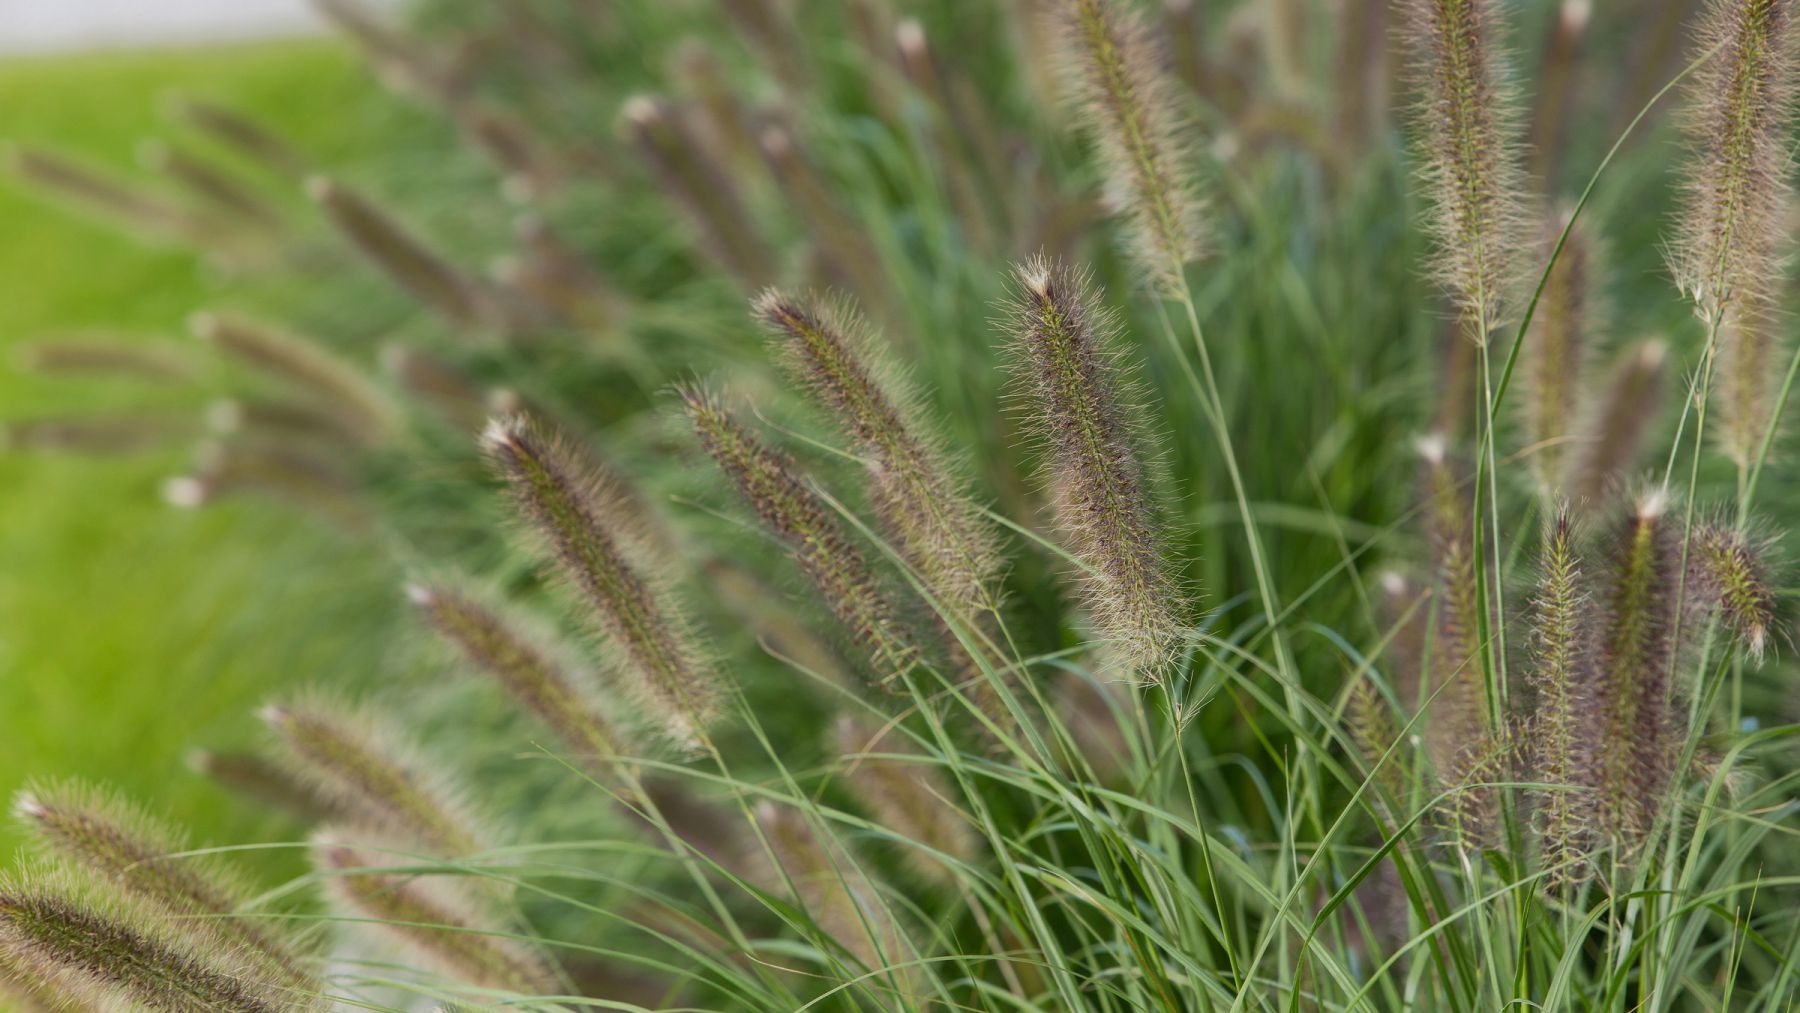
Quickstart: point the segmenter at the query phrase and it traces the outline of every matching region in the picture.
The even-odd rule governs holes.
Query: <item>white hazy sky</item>
[[[165,43],[252,38],[322,30],[308,0],[0,0],[0,52],[14,53],[97,48],[114,48]]]

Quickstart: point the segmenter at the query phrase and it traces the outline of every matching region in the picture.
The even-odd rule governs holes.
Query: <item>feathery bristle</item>
[[[1677,649],[1675,641],[1679,540],[1666,519],[1666,494],[1654,492],[1641,496],[1621,521],[1600,601],[1603,617],[1597,662],[1603,675],[1597,719],[1599,743],[1595,774],[1599,785],[1599,830],[1616,840],[1631,841],[1649,830],[1673,775],[1677,720],[1670,672]]]
[[[979,842],[965,815],[955,807],[952,785],[901,732],[851,715],[841,715],[836,725],[836,745],[845,765],[844,776],[857,800],[874,814],[877,822],[905,843],[905,862],[921,879],[941,886],[953,886],[956,880],[955,870],[943,863],[947,860],[967,864],[976,860]],[[894,754],[910,758],[896,760]]]
[[[786,454],[766,445],[743,426],[711,391],[690,384],[679,389],[687,415],[701,445],[760,518],[783,541],[829,607],[864,652],[878,678],[887,683],[914,667],[919,653],[898,619],[898,612],[833,511],[799,473],[796,463]]]
[[[198,931],[212,931],[253,951],[271,975],[298,990],[317,990],[319,984],[292,941],[252,911],[249,890],[208,858],[178,855],[187,848],[180,836],[135,808],[88,790],[67,786],[37,786],[15,796],[14,813],[49,853],[176,914],[199,917]]]
[[[1168,568],[1142,453],[1144,438],[1131,416],[1129,374],[1112,345],[1118,324],[1102,306],[1086,274],[1040,257],[1015,268],[1018,290],[1012,309],[1012,328],[1019,351],[1017,370],[1032,400],[1034,417],[1048,446],[1045,480],[1067,548],[1081,563],[1087,610],[1121,663],[1153,681],[1176,658],[1184,632],[1187,596]]]
[[[617,737],[593,695],[560,655],[567,654],[526,629],[517,617],[509,617],[468,595],[441,585],[409,585],[406,593],[438,633],[470,662],[498,682],[519,706],[549,726],[591,770],[604,773],[617,748]]]
[[[340,910],[379,931],[443,973],[480,987],[533,996],[559,994],[564,991],[552,966],[487,909],[487,900],[450,876],[436,875],[394,842],[371,842],[367,835],[352,831],[324,830],[314,837],[313,862],[322,874],[328,894]]]
[[[203,312],[195,314],[189,322],[194,335],[230,360],[315,401],[322,408],[340,416],[344,427],[361,435],[359,441],[373,446],[394,435],[399,426],[397,410],[388,396],[363,371],[332,352],[318,339],[234,314]]]
[[[1493,0],[1406,0],[1410,37],[1423,96],[1418,109],[1432,216],[1429,223],[1438,245],[1437,270],[1440,280],[1456,302],[1468,338],[1483,345],[1502,317],[1502,304],[1511,282],[1519,196],[1515,118],[1499,36],[1500,22]]]
[[[1128,216],[1133,236],[1132,249],[1156,285],[1171,292],[1181,286],[1183,267],[1202,252],[1201,204],[1195,192],[1174,83],[1168,77],[1149,34],[1136,15],[1114,0],[1063,0],[1058,13],[1066,52],[1062,59],[1108,167],[1108,201]]]
[[[1788,201],[1789,129],[1793,114],[1795,60],[1791,0],[1711,0],[1697,38],[1700,51],[1718,50],[1694,72],[1687,129],[1694,152],[1684,183],[1684,202],[1673,257],[1676,281],[1704,318],[1709,320],[1768,288],[1774,281],[1786,246],[1783,210]]]
[[[1637,464],[1647,432],[1663,408],[1666,391],[1667,346],[1657,339],[1640,343],[1617,368],[1603,400],[1594,407],[1585,423],[1582,444],[1566,478],[1574,505],[1586,514],[1601,509]]]
[[[240,950],[213,937],[193,938],[180,922],[124,898],[109,897],[97,884],[46,871],[32,875],[26,884],[15,879],[0,888],[0,966],[43,994],[80,1009],[143,1009],[213,1013],[275,1013],[318,1008],[317,1001],[270,978]]]
[[[653,182],[681,208],[701,240],[701,251],[752,291],[771,282],[777,262],[743,205],[737,184],[695,139],[677,108],[659,97],[640,95],[629,98],[622,107],[621,123],[649,166]]]
[[[1709,523],[1695,529],[1691,549],[1696,578],[1689,595],[1711,599],[1724,623],[1741,641],[1754,659],[1760,660],[1766,648],[1774,622],[1776,597],[1768,577],[1765,553],[1744,534],[1723,525]]]
[[[815,827],[804,812],[766,800],[758,805],[754,814],[775,866],[767,877],[771,888],[788,883],[823,937],[844,950],[871,971],[885,971],[905,989],[905,972],[890,969],[909,958],[910,952],[900,926],[878,896],[877,888],[854,857],[836,837]]]
[[[685,748],[697,748],[719,708],[720,691],[715,675],[695,645],[695,632],[669,588],[663,586],[646,537],[632,529],[633,510],[617,490],[522,415],[494,419],[482,437],[483,447],[510,487],[518,510],[553,551],[561,571],[576,587],[609,640],[613,670],[625,678],[631,691],[652,709],[670,737]]]
[[[1541,792],[1536,801],[1545,865],[1564,868],[1555,875],[1560,880],[1576,879],[1582,872],[1574,862],[1586,853],[1591,824],[1585,815],[1591,811],[1596,742],[1593,723],[1600,701],[1590,646],[1593,623],[1575,546],[1575,524],[1567,508],[1561,506],[1545,529],[1533,614],[1531,682],[1536,691],[1536,704],[1530,727],[1536,779],[1560,787]]]
[[[451,264],[369,199],[323,176],[308,179],[306,191],[348,243],[400,288],[455,326],[479,329],[499,327],[502,314],[491,293],[480,282]]]
[[[1374,776],[1374,780],[1390,799],[1404,799],[1407,788],[1407,779],[1401,754],[1388,755],[1400,738],[1400,730],[1394,719],[1393,709],[1384,698],[1373,679],[1366,676],[1358,679],[1351,687],[1346,706],[1346,717],[1351,740],[1366,766],[1372,770],[1378,762],[1383,764]]]
[[[1568,213],[1547,221],[1540,244],[1546,259],[1567,227],[1567,237],[1543,289],[1524,348],[1528,381],[1527,437],[1533,468],[1541,492],[1551,496],[1562,492],[1569,454],[1567,444],[1575,438],[1589,354],[1596,332],[1597,273],[1594,252],[1585,225],[1571,227]]]
[[[783,349],[792,375],[810,388],[852,440],[869,468],[872,500],[908,564],[916,570],[928,590],[949,609],[974,611],[992,607],[995,580],[1001,559],[992,531],[946,461],[939,442],[921,420],[916,395],[904,386],[889,363],[882,360],[864,323],[847,304],[831,305],[816,297],[794,298],[770,289],[756,299],[753,313]]]
[[[294,768],[336,805],[357,815],[359,822],[390,829],[445,858],[462,858],[485,850],[488,844],[455,791],[446,786],[440,765],[424,763],[398,732],[372,715],[321,702],[303,701],[265,707],[259,715],[276,734]]]

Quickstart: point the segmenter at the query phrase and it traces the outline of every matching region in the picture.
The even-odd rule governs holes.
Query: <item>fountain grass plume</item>
[[[1603,614],[1596,660],[1602,673],[1598,712],[1589,719],[1597,724],[1599,741],[1593,778],[1598,785],[1598,831],[1628,846],[1643,837],[1656,819],[1673,777],[1679,727],[1671,670],[1678,651],[1676,640],[1680,536],[1668,516],[1669,494],[1658,490],[1642,493],[1625,509],[1614,534],[1598,600]]]
[[[981,844],[966,815],[957,808],[955,789],[930,760],[894,725],[878,725],[860,716],[844,714],[835,722],[835,745],[843,761],[845,782],[857,801],[875,816],[875,821],[901,841],[907,866],[920,880],[942,887],[954,887],[958,874],[946,861],[967,864],[977,860]]]
[[[229,944],[240,945],[264,967],[266,975],[302,992],[320,988],[307,955],[273,918],[262,918],[252,907],[252,892],[240,877],[213,858],[181,854],[188,846],[175,830],[125,802],[95,790],[71,784],[36,784],[15,795],[13,812],[47,857],[62,860],[178,916],[192,918],[195,933],[214,932]]]
[[[1183,267],[1203,251],[1202,206],[1192,179],[1192,157],[1174,81],[1169,77],[1148,31],[1137,15],[1117,0],[1059,0],[1056,10],[1064,50],[1060,62],[1105,161],[1108,203],[1126,215],[1132,237],[1131,249],[1148,276],[1160,290],[1171,292],[1181,288]]]
[[[1566,479],[1572,503],[1581,514],[1593,514],[1606,505],[1638,464],[1646,435],[1665,405],[1668,381],[1667,372],[1668,346],[1659,339],[1640,342],[1615,369],[1603,397],[1587,411],[1581,442]]]
[[[620,746],[618,737],[589,683],[572,659],[572,652],[554,643],[521,616],[508,614],[468,592],[437,581],[408,585],[407,594],[436,632],[468,661],[497,682],[516,705],[548,726],[573,752],[581,764],[597,774],[608,775],[609,762]]]
[[[1567,504],[1560,504],[1545,527],[1532,610],[1532,657],[1529,677],[1536,696],[1527,739],[1535,779],[1558,787],[1536,793],[1535,807],[1545,866],[1562,869],[1555,877],[1562,882],[1577,879],[1586,871],[1579,860],[1588,853],[1591,843],[1594,784],[1592,780],[1598,744],[1593,723],[1600,705],[1600,688],[1592,650],[1596,625],[1576,545],[1577,526]]]
[[[1722,623],[1737,637],[1753,660],[1761,660],[1775,630],[1776,593],[1770,577],[1769,546],[1738,529],[1719,522],[1709,522],[1695,527],[1689,553],[1691,598],[1704,598],[1709,608],[1716,609]]]
[[[469,884],[434,868],[429,860],[412,855],[402,842],[380,839],[361,831],[327,828],[314,835],[311,855],[335,910],[370,927],[445,974],[480,988],[521,996],[555,995],[566,992],[553,965],[492,909],[486,898],[471,889]]]
[[[1562,494],[1572,443],[1577,437],[1586,386],[1587,368],[1598,329],[1599,273],[1595,245],[1585,224],[1571,227],[1568,212],[1546,219],[1538,247],[1547,257],[1568,228],[1560,254],[1547,277],[1524,349],[1526,438],[1540,492],[1549,497]]]
[[[342,417],[344,425],[360,433],[360,442],[373,446],[393,437],[400,427],[399,412],[392,399],[365,372],[326,347],[319,339],[234,313],[202,312],[192,315],[188,323],[195,336],[226,359],[310,399],[319,406]]]
[[[357,822],[402,835],[430,853],[446,858],[461,858],[485,851],[490,843],[459,788],[450,783],[443,764],[426,760],[415,745],[390,722],[371,713],[310,696],[266,706],[259,714],[278,738],[289,766],[338,808],[353,814]]]
[[[1435,274],[1458,308],[1467,337],[1482,345],[1503,317],[1503,303],[1513,284],[1521,207],[1516,112],[1500,40],[1501,21],[1494,0],[1405,0],[1406,38],[1415,55],[1413,69],[1422,95],[1415,111],[1422,137],[1423,173],[1431,209],[1427,224],[1437,243]]]
[[[705,387],[690,384],[677,388],[690,423],[701,446],[763,522],[786,545],[823,600],[854,639],[877,678],[888,685],[919,662],[919,652],[899,617],[899,612],[834,511],[803,476],[790,456],[762,442],[727,409],[720,397]]]
[[[317,995],[295,991],[270,975],[261,963],[214,936],[194,933],[189,926],[142,902],[76,873],[39,867],[11,875],[0,887],[0,973],[19,981],[30,993],[54,998],[63,1009],[141,1009],[209,1013],[292,1013],[325,1008]]]
[[[1432,692],[1437,694],[1425,735],[1431,758],[1446,781],[1455,782],[1452,771],[1465,770],[1476,758],[1493,732],[1483,697],[1482,654],[1487,648],[1479,639],[1480,617],[1476,567],[1476,543],[1471,486],[1465,482],[1444,436],[1435,433],[1418,441],[1418,450],[1423,464],[1429,541],[1436,571],[1436,610],[1428,660]]]
[[[1784,210],[1789,202],[1790,136],[1795,90],[1794,5],[1792,0],[1710,0],[1696,38],[1699,50],[1713,55],[1694,71],[1685,126],[1693,152],[1684,176],[1682,209],[1672,252],[1673,271],[1679,286],[1705,320],[1714,320],[1757,298],[1778,280],[1778,268],[1788,246]]]
[[[835,835],[816,826],[804,811],[771,801],[758,803],[754,815],[767,849],[771,866],[766,879],[771,889],[789,888],[828,946],[838,946],[871,972],[883,972],[876,980],[890,982],[901,991],[908,991],[910,975],[894,966],[912,958],[913,952],[902,929],[880,897],[877,886],[854,855]]]
[[[1079,579],[1088,613],[1121,666],[1154,681],[1174,662],[1184,636],[1189,596],[1167,561],[1145,454],[1149,441],[1131,406],[1136,392],[1130,370],[1115,347],[1118,320],[1103,307],[1087,273],[1040,257],[1015,267],[1016,292],[1010,311],[1018,375],[1046,449],[1043,477],[1065,545],[1082,566]]]
[[[179,349],[166,342],[124,335],[73,334],[35,340],[18,348],[18,361],[23,369],[42,374],[120,377],[159,383],[176,383],[194,380],[199,372],[195,363]]]
[[[298,178],[308,170],[310,161],[271,128],[247,114],[224,105],[190,95],[174,97],[167,108],[170,115],[224,146],[243,155],[276,175]]]
[[[400,225],[392,215],[361,194],[329,178],[315,175],[306,181],[306,192],[350,246],[398,287],[456,327],[485,332],[504,325],[502,308],[480,280],[465,273]]]
[[[481,442],[497,472],[506,480],[518,513],[550,550],[561,573],[579,593],[592,619],[606,636],[608,666],[676,745],[697,750],[720,709],[722,690],[716,674],[700,648],[697,633],[664,576],[670,569],[656,557],[652,535],[639,530],[628,494],[579,459],[566,445],[521,414],[493,419]]]
[[[753,302],[753,313],[779,347],[791,375],[808,387],[854,444],[854,450],[867,464],[872,502],[902,555],[943,607],[963,616],[993,608],[1002,556],[992,529],[948,460],[939,439],[923,418],[918,399],[887,355],[882,355],[866,323],[847,302],[834,302],[812,295],[794,296],[768,289]]]

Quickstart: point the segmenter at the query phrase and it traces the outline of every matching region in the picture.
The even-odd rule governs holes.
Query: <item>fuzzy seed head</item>
[[[1423,137],[1424,176],[1431,213],[1428,223],[1438,243],[1435,273],[1458,307],[1466,334],[1480,345],[1502,319],[1503,300],[1510,286],[1520,201],[1516,115],[1500,45],[1500,22],[1494,0],[1405,0],[1409,39],[1421,95],[1416,114]]]
[[[906,863],[921,880],[941,886],[954,886],[955,873],[944,861],[971,863],[978,855],[978,841],[966,817],[954,804],[954,791],[946,777],[899,731],[855,716],[842,715],[836,726],[836,744],[845,764],[845,778],[861,804],[874,814],[876,821],[906,844]]]
[[[1684,181],[1684,200],[1673,257],[1676,281],[1705,320],[1728,312],[1727,307],[1761,297],[1775,278],[1787,247],[1782,215],[1790,196],[1786,179],[1795,83],[1793,0],[1710,0],[1697,40],[1700,52],[1717,50],[1694,74],[1686,126],[1693,153]]]
[[[869,969],[879,971],[907,959],[910,950],[898,923],[879,897],[876,886],[842,842],[815,826],[803,812],[765,800],[755,809],[755,819],[767,844],[773,865],[766,877],[772,889],[789,886],[823,935]]]
[[[251,894],[235,876],[204,858],[178,856],[187,847],[178,834],[135,808],[88,789],[64,785],[47,785],[17,795],[13,812],[48,856],[67,862],[148,902],[180,915],[196,917],[196,932],[213,934],[255,956],[268,974],[297,989],[317,989],[318,984],[297,947],[270,923],[248,911]]]
[[[1191,174],[1191,153],[1176,97],[1178,92],[1149,33],[1137,15],[1115,0],[1058,0],[1056,16],[1064,50],[1061,60],[1069,85],[1098,144],[1106,166],[1108,203],[1127,217],[1132,238],[1131,249],[1155,287],[1173,293],[1183,285],[1183,266],[1200,255],[1203,246],[1202,209]]]
[[[527,629],[522,621],[450,587],[413,584],[406,588],[407,597],[417,606],[437,633],[469,662],[496,681],[520,707],[550,727],[591,769],[604,773],[607,759],[616,753],[616,736],[593,696],[565,658],[570,653],[544,642],[543,635]]]
[[[483,436],[482,442],[493,466],[509,485],[517,511],[550,550],[563,576],[577,589],[609,643],[611,668],[631,693],[653,713],[672,741],[684,748],[697,748],[718,712],[721,692],[716,675],[696,644],[696,634],[670,587],[656,577],[662,572],[648,538],[637,530],[627,497],[526,417],[515,415],[493,419]]]
[[[1067,548],[1081,562],[1088,612],[1125,667],[1153,680],[1174,660],[1184,634],[1188,597],[1166,562],[1143,449],[1147,441],[1130,408],[1134,385],[1113,346],[1117,326],[1084,274],[1039,257],[1015,269],[1018,290],[1010,312],[1019,377],[1047,447],[1045,480]]]
[[[387,723],[367,713],[322,701],[301,699],[291,703],[265,706],[259,715],[278,737],[290,767],[341,810],[355,814],[360,822],[406,836],[431,853],[447,858],[458,858],[484,851],[489,845],[459,791],[444,779],[441,766],[421,760],[415,748]]]
[[[1713,601],[1725,626],[1735,634],[1754,659],[1760,660],[1767,646],[1774,623],[1776,598],[1768,576],[1767,551],[1735,529],[1719,524],[1706,524],[1696,529],[1690,556],[1695,569],[1694,592]]]
[[[459,327],[490,327],[498,323],[498,312],[491,295],[476,279],[466,276],[369,199],[325,177],[308,178],[305,190],[342,236],[366,260],[417,301]]]
[[[892,365],[880,356],[865,324],[848,304],[833,304],[814,296],[793,297],[768,289],[753,302],[753,313],[782,350],[791,374],[810,389],[850,439],[868,465],[872,500],[907,561],[942,607],[964,615],[990,606],[1001,557],[992,532],[947,461],[938,441],[922,421],[916,399]]]
[[[449,875],[433,875],[426,862],[411,857],[401,842],[372,840],[366,832],[326,829],[314,837],[313,862],[324,877],[328,895],[337,911],[370,925],[436,970],[476,986],[525,995],[559,994],[565,991],[545,957],[518,939],[501,918],[492,913],[487,899]]]
[[[829,505],[798,470],[798,465],[785,453],[767,445],[735,418],[717,395],[704,388],[688,384],[678,391],[699,444],[767,527],[784,542],[821,597],[851,635],[880,680],[890,683],[916,664],[920,655],[899,617],[899,611]]]

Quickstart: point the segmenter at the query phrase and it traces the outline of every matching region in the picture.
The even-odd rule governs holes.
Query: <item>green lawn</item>
[[[187,770],[184,757],[195,744],[239,745],[255,740],[251,709],[273,688],[296,681],[353,677],[372,665],[360,618],[376,621],[369,604],[392,598],[386,574],[354,564],[363,547],[295,516],[249,504],[188,514],[163,506],[156,492],[163,477],[183,466],[186,448],[131,461],[0,455],[0,796],[34,775],[69,775],[114,784],[136,797],[153,796],[209,839],[243,838],[258,814],[233,809],[231,799]],[[143,138],[171,130],[159,111],[169,92],[184,91],[255,113],[328,164],[352,158],[373,123],[367,83],[346,52],[334,44],[310,41],[208,49],[37,59],[0,64],[0,140],[44,145],[122,170],[134,170],[134,152]],[[219,287],[191,253],[140,242],[23,189],[9,177],[0,190],[0,417],[14,418],[145,402],[198,405],[206,391],[149,392],[126,383],[44,379],[19,372],[15,345],[45,333],[103,326],[184,341],[182,321]],[[9,825],[0,830],[0,855],[10,855],[17,839]]]

